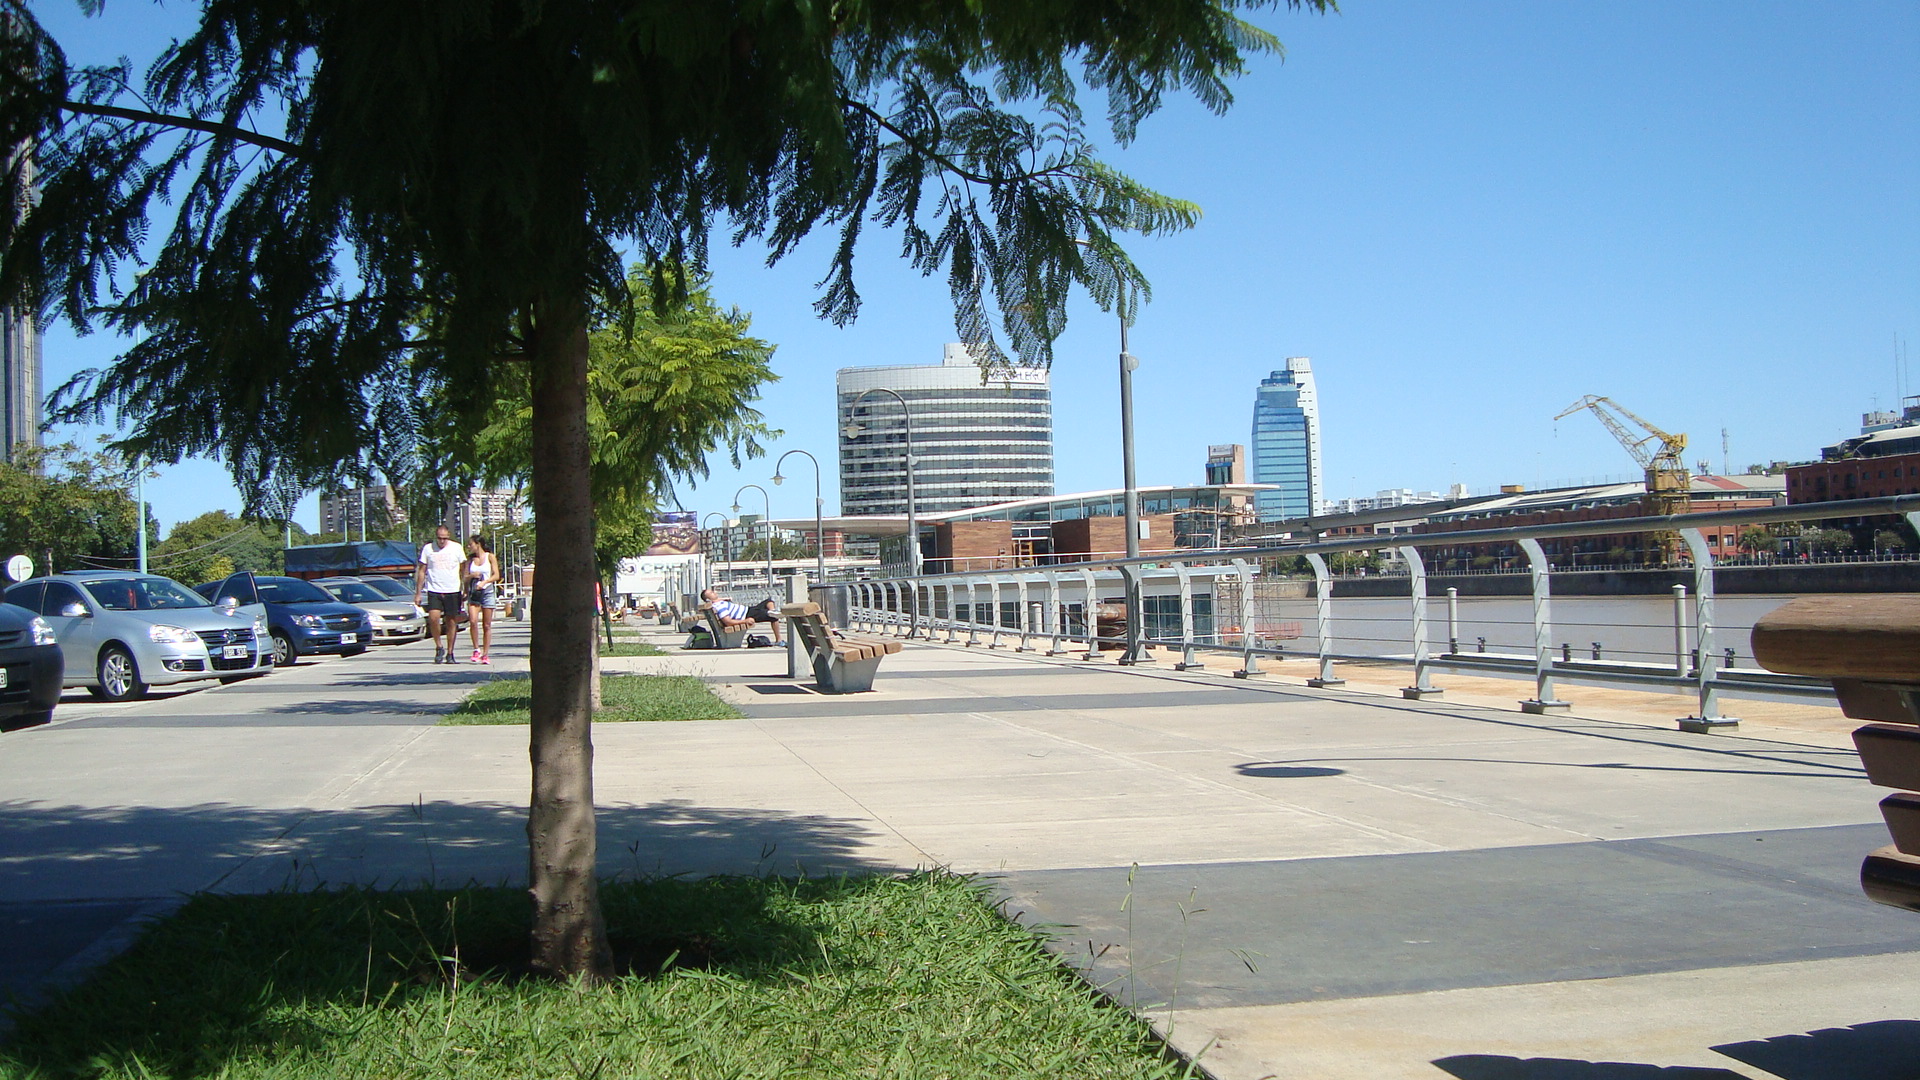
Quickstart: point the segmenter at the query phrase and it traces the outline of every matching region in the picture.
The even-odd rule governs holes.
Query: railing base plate
[[[1738,718],[1721,717],[1690,717],[1680,718],[1677,722],[1678,730],[1691,733],[1731,732],[1738,730]]]
[[[1305,681],[1307,686],[1313,688],[1327,688],[1345,686],[1346,680],[1338,678],[1311,678]]]
[[[1197,661],[1187,662],[1184,661],[1173,664],[1173,670],[1182,672],[1192,670],[1205,670],[1206,666],[1203,662]]]
[[[1536,699],[1526,699],[1519,703],[1523,713],[1538,715],[1557,714],[1564,713],[1570,710],[1571,702],[1556,700],[1543,701]]]
[[[1401,689],[1403,698],[1411,700],[1421,700],[1431,697],[1438,697],[1443,696],[1444,690],[1440,688],[1426,687],[1407,687]]]
[[[1267,672],[1257,670],[1236,670],[1232,672],[1232,677],[1240,679],[1258,679],[1267,677]]]

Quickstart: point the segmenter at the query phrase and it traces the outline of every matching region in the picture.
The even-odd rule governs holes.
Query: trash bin
[[[830,626],[844,631],[850,627],[851,602],[851,588],[845,585],[815,585],[809,587],[809,600],[820,605],[824,616]]]

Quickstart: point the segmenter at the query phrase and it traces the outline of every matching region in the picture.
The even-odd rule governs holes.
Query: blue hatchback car
[[[261,575],[242,570],[221,581],[196,586],[196,590],[219,606],[230,597],[238,607],[264,609],[273,645],[276,666],[291,666],[302,656],[322,654],[355,655],[366,651],[372,640],[373,627],[366,609],[340,602],[320,587],[298,578]]]

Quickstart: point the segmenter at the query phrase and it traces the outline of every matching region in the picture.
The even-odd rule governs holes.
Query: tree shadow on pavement
[[[208,890],[258,892],[289,886],[500,884],[525,880],[527,808],[522,804],[436,802],[323,810],[204,804],[175,807],[135,806],[83,807],[0,801],[0,902],[157,897]],[[716,808],[661,802],[598,808],[599,870],[606,876],[745,874],[811,875],[903,869],[872,848],[886,836],[860,820],[746,808]]]
[[[1500,1055],[1461,1055],[1433,1061],[1434,1065],[1460,1080],[1747,1080],[1742,1075],[1727,1069],[1704,1067],[1666,1067],[1644,1064],[1549,1058],[1522,1058]]]

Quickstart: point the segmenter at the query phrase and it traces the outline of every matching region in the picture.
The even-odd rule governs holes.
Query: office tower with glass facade
[[[980,369],[964,345],[947,344],[942,364],[841,368],[836,379],[841,508],[845,515],[889,515],[906,513],[906,427],[899,402],[890,394],[872,393],[855,405],[862,392],[879,388],[899,393],[910,409],[916,509],[922,514],[950,511],[1054,493],[1050,379],[1043,369],[1011,369],[983,381]]]
[[[1313,376],[1309,358],[1293,357],[1259,384],[1252,423],[1252,482],[1279,485],[1278,490],[1260,492],[1257,496],[1258,518],[1263,522],[1304,518],[1318,513],[1323,491],[1321,480],[1320,423]]]

